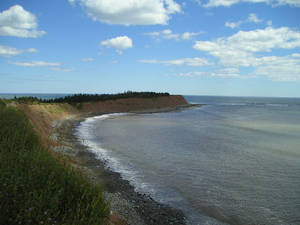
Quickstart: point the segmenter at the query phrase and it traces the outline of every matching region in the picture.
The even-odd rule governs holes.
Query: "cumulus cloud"
[[[46,34],[46,32],[37,30],[38,24],[35,15],[23,9],[23,7],[19,5],[16,5],[11,7],[7,10],[1,12],[0,15],[0,36],[12,36],[26,38],[36,38]]]
[[[300,63],[299,57],[295,56],[294,54],[285,56],[262,56],[263,53],[268,53],[268,55],[272,54],[272,50],[283,49],[293,50],[300,47],[300,32],[286,27],[277,28],[267,27],[268,28],[249,31],[240,31],[230,37],[220,38],[214,41],[196,41],[193,47],[197,50],[206,52],[214,57],[218,60],[220,65],[230,67],[250,67],[255,70],[254,75],[264,75],[269,77],[274,80],[287,80],[300,79],[300,75],[299,71]]]
[[[148,25],[163,24],[167,24],[170,19],[172,14],[181,12],[181,6],[173,0],[132,0],[128,1],[120,0],[80,0],[85,9],[89,17],[95,20],[103,23],[112,24],[117,24],[129,26],[130,25]]]
[[[169,39],[178,40],[189,40],[196,36],[197,36],[203,33],[204,32],[185,32],[182,34],[173,33],[173,31],[169,29],[164,29],[166,30],[152,32],[144,33],[144,35],[150,36],[158,40],[162,39],[171,40]]]
[[[95,58],[91,57],[89,58],[82,58],[81,61],[84,62],[90,62],[95,60]]]
[[[208,60],[203,58],[199,58],[195,57],[196,58],[185,58],[173,60],[139,60],[139,62],[144,63],[160,64],[169,65],[182,65],[198,67],[211,65],[210,64]]]
[[[226,27],[229,27],[233,29],[236,28],[240,27],[241,24],[248,23],[260,23],[264,20],[258,18],[256,15],[257,14],[251,13],[246,20],[243,20],[235,22],[228,22],[228,20],[225,24]]]
[[[119,36],[114,38],[105,40],[100,43],[100,47],[103,46],[105,46],[109,48],[113,48],[116,49],[119,54],[122,54],[122,51],[133,47],[132,40],[127,36]]]
[[[203,5],[206,7],[217,7],[221,6],[228,7],[234,4],[243,3],[266,3],[266,4],[274,6],[289,5],[297,7],[300,7],[300,1],[296,0],[209,0]]]
[[[0,45],[0,55],[4,57],[10,57],[22,54],[25,52],[33,53],[38,52],[38,50],[34,48],[24,49],[18,49],[13,47]]]

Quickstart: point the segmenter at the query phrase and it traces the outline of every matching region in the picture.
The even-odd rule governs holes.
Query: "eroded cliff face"
[[[104,113],[125,112],[143,111],[148,110],[157,110],[167,108],[172,108],[188,104],[183,96],[177,95],[170,95],[172,96],[167,96],[152,98],[133,98],[113,100],[106,101],[100,102],[92,102],[82,103],[82,105],[78,106],[80,112],[100,114]]]
[[[34,128],[41,137],[43,141],[46,145],[51,145],[55,144],[49,137],[51,136],[55,128],[55,124],[64,119],[72,117],[84,117],[89,115],[87,114],[96,115],[108,113],[147,111],[157,111],[165,109],[170,110],[177,107],[186,105],[188,104],[183,96],[175,95],[167,96],[151,98],[132,98],[112,100],[97,102],[93,102],[79,103],[74,106],[66,103],[57,103],[49,104],[45,103],[37,104],[22,104],[16,105],[24,111]]]

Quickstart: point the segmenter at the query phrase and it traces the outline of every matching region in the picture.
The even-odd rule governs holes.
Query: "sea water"
[[[137,191],[152,195],[156,200],[180,209],[184,212],[190,224],[294,225],[300,224],[300,99],[274,98],[244,98],[185,96],[190,103],[205,103],[206,105],[175,112],[146,114],[113,114],[89,118],[81,123],[76,130],[77,136],[101,159],[105,161],[108,168],[121,173],[122,177],[130,181]]]

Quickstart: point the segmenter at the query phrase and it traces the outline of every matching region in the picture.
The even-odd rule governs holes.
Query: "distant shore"
[[[88,117],[95,116],[97,114],[89,115],[85,114],[85,115],[72,116],[53,123],[55,131],[52,136],[55,141],[59,141],[60,145],[53,148],[55,151],[73,158],[74,162],[73,166],[78,167],[83,170],[93,183],[99,183],[103,186],[107,196],[111,201],[112,218],[117,218],[126,224],[157,225],[168,225],[166,224],[181,225],[186,224],[185,218],[182,212],[169,206],[159,203],[154,200],[149,196],[135,192],[134,187],[126,180],[122,179],[121,175],[106,168],[106,162],[97,159],[95,154],[89,151],[74,134],[74,130],[80,123]],[[157,113],[174,111],[200,105],[193,105],[187,104],[182,106],[135,111],[133,113]]]

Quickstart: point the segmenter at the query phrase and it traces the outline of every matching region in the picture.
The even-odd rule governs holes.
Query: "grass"
[[[109,204],[105,201],[102,189],[98,186],[94,186],[88,181],[77,171],[72,170],[66,163],[63,163],[56,159],[48,150],[44,148],[39,138],[35,133],[23,112],[12,107],[6,107],[4,103],[0,99],[0,220],[1,224],[74,224],[79,225],[102,224],[106,224],[109,213]]]

